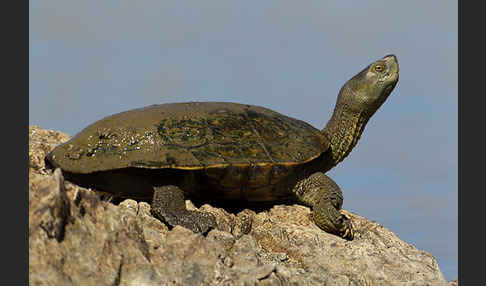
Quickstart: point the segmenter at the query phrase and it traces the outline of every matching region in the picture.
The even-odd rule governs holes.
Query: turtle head
[[[332,155],[332,165],[334,166],[340,162],[348,155],[359,139],[369,118],[375,113],[391,93],[398,81],[399,75],[399,69],[397,58],[393,55],[388,55],[372,63],[352,78],[341,88],[333,114],[331,118],[325,127],[321,132],[329,139]]]
[[[394,88],[398,81],[399,75],[399,67],[397,59],[395,55],[388,55],[372,63],[348,81],[341,89],[337,102],[336,107],[344,108],[349,111],[363,115],[367,117],[371,117],[387,98]]]

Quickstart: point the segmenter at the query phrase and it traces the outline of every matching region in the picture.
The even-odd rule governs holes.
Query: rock
[[[29,175],[33,172],[42,174],[46,174],[45,164],[44,159],[45,155],[57,145],[62,142],[68,141],[71,137],[70,135],[57,131],[46,130],[41,128],[37,126],[29,126]]]
[[[353,241],[348,241],[322,231],[312,222],[310,208],[297,205],[276,205],[264,211],[245,210],[236,214],[205,204],[198,209],[213,213],[217,218],[218,229],[212,230],[205,236],[178,226],[170,230],[162,223],[151,216],[149,203],[126,200],[117,205],[106,201],[95,191],[82,188],[64,180],[60,170],[53,171],[46,168],[43,158],[54,146],[69,139],[69,135],[43,129],[34,126],[29,128],[29,285],[36,285],[392,285],[447,285],[433,256],[402,241],[388,229],[355,214],[346,212],[354,221],[357,235]],[[196,208],[191,202],[187,201],[188,208]]]
[[[449,282],[448,286],[458,286],[459,285],[458,280],[457,278]]]

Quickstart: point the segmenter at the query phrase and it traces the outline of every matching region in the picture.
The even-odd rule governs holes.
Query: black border
[[[458,201],[459,205],[458,246],[458,275],[459,285],[480,285],[483,279],[479,276],[484,273],[483,253],[482,248],[484,248],[482,229],[484,225],[483,218],[485,218],[483,193],[486,188],[484,180],[486,177],[484,163],[486,158],[484,149],[486,145],[482,139],[485,129],[485,104],[482,104],[484,91],[480,89],[485,85],[485,68],[483,39],[484,35],[484,11],[480,6],[464,5],[478,2],[464,1],[458,1],[459,22],[458,41],[458,61],[459,72],[458,85],[459,89],[458,102],[459,125],[458,136],[458,164]]]
[[[11,112],[20,118],[16,124],[20,123],[15,132],[19,138],[24,138],[25,145],[19,144],[15,144],[15,149],[21,149],[17,152],[6,152],[11,156],[17,158],[9,161],[19,165],[21,171],[17,174],[25,179],[16,180],[17,187],[13,187],[5,191],[16,192],[20,197],[21,201],[17,204],[10,204],[9,208],[15,209],[15,220],[20,229],[20,238],[13,235],[11,235],[15,241],[25,252],[21,251],[14,247],[8,251],[15,251],[15,254],[6,256],[10,259],[15,258],[15,266],[11,265],[8,269],[22,269],[25,275],[22,275],[16,271],[9,272],[13,277],[6,281],[16,281],[12,284],[22,284],[27,285],[29,281],[29,192],[28,169],[29,162],[28,151],[29,137],[28,133],[29,121],[29,15],[29,0],[24,1],[13,1],[9,3],[14,6],[17,13],[12,13],[9,17],[15,18],[15,22],[19,22],[18,29],[11,28],[14,38],[13,42],[19,43],[20,47],[12,46],[15,50],[13,54],[19,54],[11,57],[7,56],[16,68],[12,70],[16,79],[18,78],[20,82],[12,81],[14,85],[11,95],[15,97],[18,104]],[[25,165],[22,163],[21,156],[23,150],[27,150],[25,157]],[[6,5],[5,13],[10,13],[9,5]],[[3,218],[11,219],[13,211],[9,214]],[[18,186],[19,182],[24,182],[23,186]],[[10,176],[15,179],[17,176]]]
[[[28,285],[29,261],[29,252],[28,205],[29,199],[28,192],[28,166],[29,162],[28,151],[28,114],[29,82],[28,78],[29,52],[29,1],[10,1],[5,3],[1,22],[3,27],[2,48],[2,81],[1,120],[3,132],[2,145],[2,165],[3,169],[2,182],[8,182],[2,186],[2,204],[0,217],[3,223],[2,240],[3,252],[2,256],[4,263],[3,273],[7,276],[2,278],[5,284],[20,285]]]

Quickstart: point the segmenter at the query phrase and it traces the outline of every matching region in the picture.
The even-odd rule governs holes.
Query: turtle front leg
[[[168,186],[154,187],[154,193],[151,208],[151,212],[155,217],[173,227],[179,225],[189,229],[196,233],[206,233],[217,225],[215,218],[211,213],[196,211],[190,211],[186,209],[183,191],[178,186],[168,185]]]
[[[335,234],[352,241],[354,237],[354,229],[350,219],[340,212],[343,202],[343,197],[341,189],[339,187],[332,179],[320,172],[316,172],[310,176],[298,182],[294,189],[294,191],[299,201],[313,209],[313,217],[316,225],[327,232]]]

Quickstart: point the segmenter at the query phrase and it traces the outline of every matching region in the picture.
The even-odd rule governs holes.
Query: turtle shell
[[[329,142],[316,128],[302,121],[288,117],[266,108],[249,105],[221,102],[190,102],[155,105],[123,112],[109,116],[88,126],[69,141],[56,147],[48,156],[50,163],[68,172],[82,174],[126,168],[202,170],[219,185],[227,188],[236,187],[244,183],[248,188],[257,188],[274,184],[289,174],[297,166],[315,159],[329,148]]]

